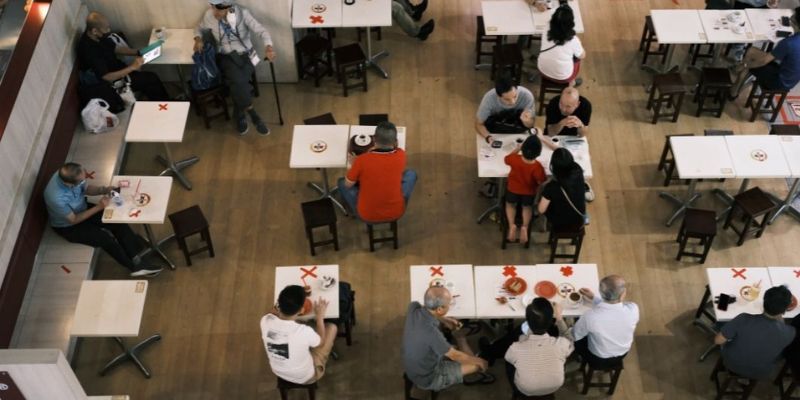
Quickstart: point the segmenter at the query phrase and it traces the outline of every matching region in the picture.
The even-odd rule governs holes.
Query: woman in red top
[[[532,135],[505,157],[504,162],[511,167],[508,177],[505,212],[509,222],[508,241],[517,241],[517,230],[519,230],[520,243],[528,243],[528,226],[532,217],[532,207],[538,187],[546,180],[544,168],[536,159],[541,153],[542,145],[537,136]],[[518,227],[515,223],[518,205],[522,207],[522,226]]]

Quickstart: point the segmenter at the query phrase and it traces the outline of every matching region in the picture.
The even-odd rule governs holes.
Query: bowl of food
[[[754,301],[759,298],[760,290],[757,286],[746,285],[741,287],[739,293],[742,298],[743,299],[750,302]]]
[[[336,278],[329,276],[322,276],[320,282],[320,288],[323,290],[328,290],[334,287],[337,283]]]
[[[575,286],[570,283],[566,282],[565,282],[558,284],[558,293],[561,297],[568,298],[570,294],[578,292],[578,291],[575,287]]]
[[[537,282],[534,288],[534,293],[539,296],[549,299],[555,296],[558,290],[555,284],[550,281],[545,280]]]
[[[516,296],[522,294],[526,291],[527,287],[527,282],[523,278],[519,277],[512,277],[507,279],[503,285],[503,289],[510,294]]]

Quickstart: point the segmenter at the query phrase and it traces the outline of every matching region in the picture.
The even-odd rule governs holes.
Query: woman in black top
[[[585,222],[586,208],[585,203],[583,170],[574,160],[571,153],[566,148],[559,148],[554,151],[551,159],[550,168],[553,174],[553,179],[544,186],[541,199],[538,205],[539,214],[544,214],[554,230],[582,226]]]

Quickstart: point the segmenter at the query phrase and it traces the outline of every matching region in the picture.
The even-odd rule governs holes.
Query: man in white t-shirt
[[[337,334],[336,324],[325,323],[323,319],[328,305],[327,301],[321,298],[313,305],[315,316],[315,329],[296,321],[303,310],[306,299],[306,293],[303,287],[296,285],[292,285],[284,288],[279,295],[278,302],[274,309],[263,317],[260,322],[262,337],[272,371],[277,376],[287,381],[299,384],[308,384],[318,381],[324,374],[327,361]]]

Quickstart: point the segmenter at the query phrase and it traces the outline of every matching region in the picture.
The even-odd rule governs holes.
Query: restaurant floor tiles
[[[170,213],[198,203],[210,222],[217,257],[195,256],[193,266],[187,268],[175,243],[165,249],[179,267],[151,279],[140,338],[159,331],[164,339],[144,352],[143,360],[152,368],[153,379],[147,380],[129,363],[100,378],[96,373],[118,350],[110,339],[83,339],[75,365],[80,380],[90,394],[130,394],[132,399],[278,399],[260,336],[259,319],[273,305],[275,265],[340,264],[342,277],[355,288],[358,319],[352,348],[337,341],[340,360],[331,360],[317,392],[317,399],[402,399],[401,337],[409,290],[408,266],[427,263],[530,264],[548,261],[544,233],[536,233],[530,250],[514,246],[502,252],[498,226],[489,221],[477,226],[475,219],[489,202],[477,194],[483,183],[477,176],[473,120],[480,97],[492,87],[487,70],[473,70],[475,15],[480,14],[480,1],[432,1],[425,17],[436,18],[436,30],[425,43],[405,37],[398,28],[384,29],[384,39],[373,44],[391,50],[391,56],[381,61],[392,77],[386,81],[371,73],[369,92],[355,91],[346,99],[332,79],[324,79],[321,89],[308,82],[279,85],[286,126],[279,126],[271,88],[264,84],[256,106],[272,127],[271,136],[237,136],[232,125],[216,120],[208,131],[191,112],[184,142],[172,147],[176,158],[197,154],[201,161],[185,171],[195,188],[190,192],[175,184],[169,209]],[[614,399],[709,399],[714,389],[708,378],[717,356],[699,364],[697,357],[710,344],[710,338],[690,323],[705,286],[704,267],[800,265],[798,221],[783,215],[762,236],[736,248],[732,233],[721,231],[704,266],[687,261],[675,263],[677,223],[668,229],[663,223],[672,206],[659,198],[661,176],[655,169],[666,134],[701,132],[705,128],[727,128],[739,133],[767,134],[766,122],[749,123],[731,103],[722,118],[694,117],[694,105],[687,100],[678,123],[649,124],[644,87],[652,76],[639,69],[638,39],[649,8],[675,8],[672,1],[581,0],[586,31],[581,37],[588,54],[583,64],[581,94],[594,103],[590,137],[596,199],[588,208],[591,218],[580,262],[597,263],[601,274],[620,273],[630,282],[629,299],[641,306],[641,320]],[[340,124],[357,124],[359,113],[389,113],[391,121],[408,128],[408,165],[419,172],[419,181],[400,225],[400,248],[368,252],[365,226],[350,218],[339,217],[341,250],[321,249],[315,258],[308,254],[299,203],[316,198],[305,182],[318,180],[318,171],[288,168],[293,123],[331,111]],[[490,399],[511,397],[501,362],[491,369],[498,379],[494,385],[451,388],[441,394],[440,399]],[[126,174],[157,174],[162,169],[154,159],[161,146],[132,144],[124,170]],[[723,184],[711,181],[698,185],[704,194],[698,205],[719,210],[723,207],[709,192],[720,184],[733,192],[740,182],[730,179]],[[558,399],[605,398],[596,388],[586,397],[578,394],[580,378],[570,372]],[[96,279],[126,279],[125,271],[104,254]],[[752,183],[783,195],[787,192],[783,180],[757,180]],[[765,381],[756,391],[755,399],[775,398],[776,388]],[[339,30],[337,44],[353,40],[354,32]],[[702,0],[683,1],[680,8],[702,8]],[[169,234],[170,225],[154,226],[158,236]],[[331,181],[344,174],[343,170],[330,171]],[[676,184],[667,189],[680,193],[686,187]],[[678,50],[675,60],[682,60],[686,49]],[[538,84],[523,83],[536,92]]]

